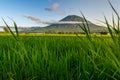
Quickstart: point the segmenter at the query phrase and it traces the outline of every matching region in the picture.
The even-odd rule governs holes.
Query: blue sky
[[[76,15],[81,16],[80,11],[82,11],[84,15],[85,15],[88,20],[96,24],[101,24],[98,20],[104,20],[103,16],[103,12],[105,14],[108,19],[110,19],[112,14],[113,14],[112,10],[109,5],[107,0],[0,0],[0,17],[4,18],[7,22],[7,23],[11,25],[12,21],[7,17],[9,17],[16,21],[16,22],[18,25],[19,26],[27,26],[25,27],[34,26],[44,26],[48,25],[43,23],[46,22],[52,22],[57,21],[63,18],[68,15]],[[112,3],[118,12],[120,11],[120,0],[111,0]],[[1,18],[0,21],[0,26],[4,25],[4,24]]]

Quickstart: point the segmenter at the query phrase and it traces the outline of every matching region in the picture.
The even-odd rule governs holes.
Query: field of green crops
[[[16,40],[14,37],[10,36],[1,36],[0,39],[0,80],[119,80],[120,78],[120,46],[119,37],[114,38],[116,39],[115,43],[110,37],[93,37],[89,39],[87,38],[89,37],[77,36],[32,36],[25,36],[19,37],[19,40]]]
[[[9,31],[12,36],[3,34],[0,34],[0,80],[120,80],[120,17],[110,2],[109,3],[110,5],[116,15],[117,21],[115,24],[114,15],[112,18],[112,25],[113,23],[112,27],[104,15],[105,20],[104,24],[105,23],[107,27],[109,32],[109,36],[91,36],[89,26],[87,21],[83,14],[82,15],[84,19],[83,20],[83,26],[79,26],[86,34],[82,36],[80,35],[68,36],[64,34],[63,36],[61,35],[40,35],[42,36],[37,35],[31,36],[33,35],[19,35],[19,31],[18,31],[16,23],[13,21],[14,22],[15,32],[13,32],[7,24],[3,18],[3,20]]]

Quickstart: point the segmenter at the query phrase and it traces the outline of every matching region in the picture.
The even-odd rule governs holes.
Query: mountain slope
[[[84,19],[82,17],[75,15],[70,15],[60,20],[61,21],[82,21]]]
[[[70,15],[62,19],[57,23],[55,23],[43,28],[39,28],[38,30],[35,30],[35,32],[40,32],[55,33],[61,32],[64,33],[72,33],[79,32],[83,32],[79,25],[83,26],[82,25],[81,21],[82,22],[83,22],[83,18],[79,16],[74,15]],[[106,30],[106,28],[102,26],[99,26],[94,24],[89,21],[87,21],[89,25],[90,30],[92,33],[97,32],[101,32]]]

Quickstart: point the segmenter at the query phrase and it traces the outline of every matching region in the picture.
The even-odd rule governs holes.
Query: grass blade
[[[120,20],[119,22],[120,18],[120,17],[118,13],[114,7],[113,7],[112,3],[108,0],[109,3],[113,11],[116,15],[118,19],[118,23],[117,27],[118,33],[120,31],[119,26],[120,28]]]
[[[82,12],[80,13],[82,14],[85,24],[86,22],[86,28],[88,33],[90,34],[90,30],[87,19],[85,17]]]
[[[85,17],[81,11],[81,13],[83,18],[82,21],[82,27],[81,25],[77,25],[86,33],[86,36],[91,42],[90,31],[87,19]]]
[[[14,20],[14,25],[17,37],[19,37],[19,33],[17,25]]]
[[[112,3],[108,0],[109,3],[113,11],[114,11],[118,18],[119,18],[119,15],[115,8],[113,7]]]
[[[17,40],[17,39],[14,33],[10,28],[10,27],[3,18],[2,19],[6,26],[9,30],[13,37]]]
[[[107,27],[112,39],[114,40],[112,41],[115,41],[114,38],[113,32],[109,23],[108,22],[107,18],[104,16],[105,22],[107,26]]]

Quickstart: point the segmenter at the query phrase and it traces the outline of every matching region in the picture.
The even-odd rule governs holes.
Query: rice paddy
[[[26,36],[19,37],[18,41],[11,36],[3,36],[1,37],[0,38],[0,56],[0,79],[3,80],[57,80],[104,80],[111,79],[116,80],[120,79],[120,54],[119,56],[120,45],[116,45],[110,37],[92,37],[92,41],[88,41],[87,37],[79,36],[80,37],[74,36],[40,36],[34,37],[36,36],[32,36],[24,37]],[[118,44],[120,44],[119,42],[118,40]]]
[[[55,35],[34,35],[28,34],[30,35],[19,35],[19,34],[16,23],[14,21],[14,26],[16,31],[15,33],[10,30],[9,27],[5,21],[3,20],[6,25],[8,28],[11,34],[1,34],[0,37],[0,80],[120,80],[120,35],[119,24],[120,18],[116,11],[110,2],[109,2],[118,19],[118,21],[117,26],[114,22],[114,17],[113,20],[113,26],[109,25],[108,21],[107,20],[105,16],[105,23],[107,26],[109,32],[109,36],[91,36],[89,28],[86,19],[83,14],[84,21],[87,23],[83,23],[83,26],[79,26],[83,29],[82,30],[87,34],[82,36],[80,35],[73,35],[69,36],[65,34],[63,36],[61,35]]]

